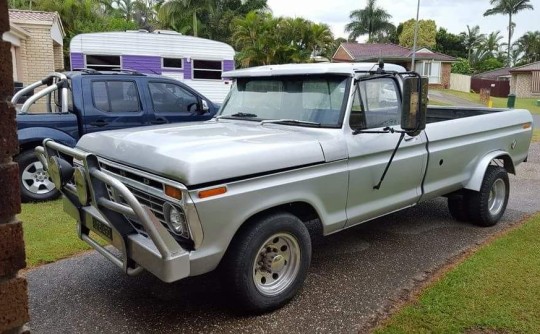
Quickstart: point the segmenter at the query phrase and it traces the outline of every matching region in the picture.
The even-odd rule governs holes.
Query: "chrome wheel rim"
[[[493,184],[490,191],[488,201],[488,209],[491,215],[496,215],[500,213],[503,207],[506,195],[506,185],[502,179],[497,179]]]
[[[40,161],[36,161],[29,164],[23,171],[21,177],[22,184],[25,189],[34,194],[40,194],[38,195],[46,194],[52,191],[55,187],[49,176],[48,172],[44,170],[42,163]]]
[[[257,290],[262,294],[268,296],[275,296],[281,293],[293,283],[299,272],[301,255],[300,248],[295,237],[287,233],[278,233],[267,239],[257,253],[254,260],[253,271],[252,277]]]

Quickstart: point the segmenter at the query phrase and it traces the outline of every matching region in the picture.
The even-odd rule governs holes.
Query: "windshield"
[[[347,83],[347,77],[341,76],[327,76],[280,77],[262,78],[239,78],[233,87],[220,112],[219,118],[238,118],[255,121],[274,120],[289,120],[288,124],[311,126],[316,125],[326,127],[340,127],[342,122],[342,112],[345,101],[345,94]],[[289,122],[292,120],[300,122]]]

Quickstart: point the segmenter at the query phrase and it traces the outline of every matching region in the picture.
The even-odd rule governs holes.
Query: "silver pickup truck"
[[[496,224],[504,213],[509,195],[508,173],[514,173],[517,165],[526,160],[532,135],[532,116],[528,111],[479,108],[426,107],[427,85],[425,80],[397,65],[355,63],[351,64],[312,64],[267,66],[224,73],[235,82],[218,115],[210,121],[86,134],[73,149],[47,139],[37,152],[56,186],[63,193],[65,211],[77,220],[78,236],[131,276],[147,269],[166,283],[220,269],[227,291],[242,308],[254,312],[264,312],[282,306],[292,298],[302,285],[310,265],[312,249],[311,237],[318,231],[328,235],[439,196],[447,196],[450,213],[457,219],[485,226]],[[120,251],[121,256],[96,241],[98,235]]]

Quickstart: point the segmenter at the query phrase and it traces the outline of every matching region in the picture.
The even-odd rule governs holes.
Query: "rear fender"
[[[515,167],[513,162],[510,156],[507,152],[501,150],[497,150],[489,153],[483,157],[477,165],[469,181],[464,188],[470,190],[479,191],[481,187],[484,176],[487,169],[493,160],[502,160],[504,164],[504,167],[508,173],[515,174]]]

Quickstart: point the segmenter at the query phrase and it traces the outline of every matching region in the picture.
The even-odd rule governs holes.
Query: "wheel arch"
[[[286,212],[298,217],[307,228],[312,238],[322,236],[323,232],[323,225],[319,214],[313,205],[305,201],[294,201],[267,208],[253,214],[241,224],[235,233],[232,240],[244,229],[263,217],[278,212]]]
[[[491,152],[484,156],[477,165],[469,181],[464,188],[470,190],[479,191],[481,187],[483,179],[489,165],[495,164],[504,168],[508,173],[515,174],[515,167],[512,159],[508,153],[499,149],[498,151]]]

